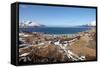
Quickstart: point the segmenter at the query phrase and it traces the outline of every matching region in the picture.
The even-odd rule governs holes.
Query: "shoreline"
[[[80,34],[87,32],[91,32],[89,31],[93,30],[93,28],[88,30],[87,30],[74,33],[67,33],[69,34],[63,33],[56,34],[52,33],[52,34],[41,32],[19,32],[19,33],[32,34],[40,34],[44,36],[48,36],[59,37],[66,36],[67,37],[71,37],[82,36]]]
[[[79,28],[78,30],[78,28],[76,29],[72,28],[74,29],[70,28],[72,29],[67,28],[69,29],[65,28],[67,29],[63,28],[65,29],[60,28],[62,29],[56,28],[58,29],[54,28],[56,29],[52,28],[54,29],[50,28],[51,29],[46,29],[34,28],[36,29],[28,28],[19,28],[19,34],[20,32],[29,33],[41,33],[49,35],[67,35],[71,34],[69,35],[76,34],[82,32],[84,32],[88,30],[91,30],[91,28],[81,29]]]
[[[24,33],[19,33],[19,39],[20,43],[19,46],[19,50],[20,56],[19,54],[20,59],[19,62],[21,62],[23,57],[30,57],[30,55],[34,55],[34,56],[30,58],[32,63],[34,61],[35,64],[36,62],[34,58],[38,58],[36,57],[39,56],[39,58],[43,58],[38,60],[40,61],[38,62],[41,62],[46,59],[47,59],[49,60],[43,62],[54,62],[54,60],[50,61],[49,59],[56,58],[54,59],[56,60],[63,61],[61,60],[68,62],[68,60],[71,61],[81,61],[90,59],[91,60],[95,59],[95,40],[94,42],[95,38],[95,29],[90,29],[92,30],[88,30],[76,33],[77,34],[69,34],[69,36],[68,38],[68,34],[47,34],[40,32],[25,33],[23,32]],[[57,58],[54,57],[57,56],[61,57],[59,58],[55,57]],[[48,57],[52,56],[50,57],[53,57],[48,59]],[[48,55],[50,54],[52,53],[52,55]],[[27,59],[27,61],[31,61],[29,60]],[[85,52],[83,50],[84,48]],[[45,54],[43,53],[46,52]],[[67,56],[68,58],[65,57]],[[88,55],[89,53],[89,57]],[[37,56],[35,56],[36,54]],[[57,55],[56,54],[57,52]],[[59,55],[58,54],[59,52]],[[91,54],[92,53],[94,54]]]

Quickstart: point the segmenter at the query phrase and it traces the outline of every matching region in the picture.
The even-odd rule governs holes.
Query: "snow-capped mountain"
[[[94,21],[88,24],[80,25],[75,27],[95,27],[96,26],[96,22]]]
[[[94,21],[89,24],[86,25],[90,26],[96,26],[96,22]]]
[[[20,23],[19,22],[19,27],[43,27],[46,26],[33,21],[25,21]]]
[[[95,27],[96,26],[96,22],[94,21],[88,24],[82,26],[89,27]]]

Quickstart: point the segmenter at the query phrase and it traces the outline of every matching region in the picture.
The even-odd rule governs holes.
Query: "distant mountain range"
[[[77,26],[78,27],[95,27],[97,25],[95,23],[91,23],[89,24]]]
[[[25,22],[20,22],[19,25],[20,29],[21,28],[25,27],[23,28],[33,27],[31,28],[38,27],[48,27],[46,25],[40,24],[36,22],[32,21],[23,21]],[[91,22],[93,23],[83,25],[75,26],[72,27],[95,27],[96,26],[95,22]]]
[[[96,22],[94,21],[89,24],[86,25],[88,26],[92,26],[92,27],[96,26]]]
[[[36,22],[30,21],[23,21],[25,22],[20,22],[19,25],[19,27],[26,27],[24,28],[33,27],[45,27],[45,25],[40,24]]]

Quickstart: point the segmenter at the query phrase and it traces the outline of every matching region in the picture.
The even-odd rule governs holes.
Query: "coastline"
[[[19,48],[20,46],[19,51],[20,55],[18,56],[20,56],[20,60],[19,61],[21,60],[22,62],[21,57],[22,59],[24,54],[24,58],[25,57],[29,55],[32,55],[37,54],[35,55],[39,56],[39,58],[43,58],[41,59],[36,59],[39,60],[38,62],[55,62],[54,59],[53,61],[49,61],[49,60],[49,59],[53,59],[51,58],[52,57],[55,58],[55,59],[57,63],[58,58],[57,58],[54,57],[59,55],[55,55],[56,53],[55,51],[56,49],[58,54],[62,54],[59,59],[60,62],[64,61],[68,62],[69,61],[77,61],[90,60],[94,60],[96,55],[95,56],[96,51],[95,53],[95,48],[96,46],[94,45],[95,41],[94,42],[95,38],[95,29],[93,28],[94,29],[83,31],[84,32],[79,32],[75,34],[69,34],[71,36],[68,36],[68,34],[54,34],[50,35],[52,34],[47,34],[40,32],[24,33],[20,34],[19,32],[20,36],[19,35],[21,43],[20,45],[19,43]],[[33,60],[31,60],[32,64],[34,60],[34,63],[36,63],[37,61],[36,62],[34,58],[38,58],[36,57],[33,57],[32,56]],[[48,60],[48,61],[46,61],[44,60],[48,58],[48,57],[50,57]],[[50,53],[53,52],[53,54],[51,55],[48,54]],[[85,51],[85,52],[82,50],[83,48]],[[93,42],[93,46],[91,46],[92,44]],[[93,53],[91,56],[91,52]],[[36,51],[33,50],[36,49]],[[86,52],[87,50],[88,52],[88,53]],[[45,54],[43,53],[46,52]],[[32,48],[32,52],[31,50]],[[67,55],[67,59],[66,57]],[[29,61],[28,59],[27,61]],[[67,60],[64,60],[65,59]]]
[[[49,27],[41,28],[37,27],[39,28],[19,28],[19,32],[20,32],[33,33],[31,32],[35,33],[34,32],[48,34],[52,34],[50,35],[54,34],[52,35],[58,35],[63,34],[61,35],[72,34],[77,34],[78,32],[87,31],[85,30],[90,30],[90,27],[86,28],[88,27],[80,28],[82,27],[77,28],[67,27],[66,28],[64,27],[60,28],[62,27],[56,27],[58,28],[54,27],[56,28],[52,27],[54,28]]]

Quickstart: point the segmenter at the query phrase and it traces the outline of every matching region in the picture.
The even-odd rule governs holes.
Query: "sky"
[[[46,6],[34,5],[30,5],[20,4],[19,7],[19,22],[28,21],[34,21],[34,22],[48,26],[56,26],[60,27],[61,25],[61,27],[74,26],[81,25],[90,24],[91,22],[95,22],[96,20],[96,9],[92,8],[84,8],[68,7],[64,7],[50,6]]]

